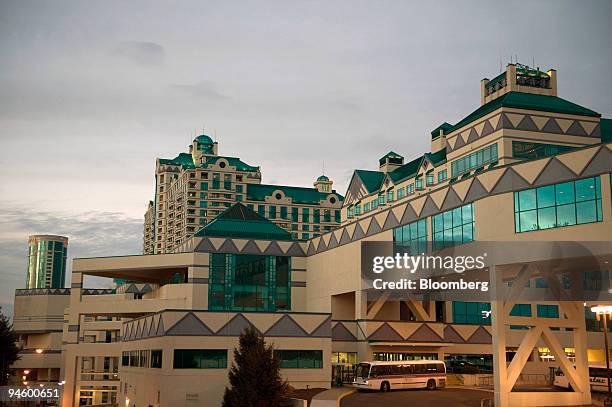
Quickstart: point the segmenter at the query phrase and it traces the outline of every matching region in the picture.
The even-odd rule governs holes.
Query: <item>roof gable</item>
[[[222,237],[275,240],[291,240],[291,234],[282,228],[276,225],[269,220],[262,217],[249,208],[238,202],[220,214],[212,221],[197,232],[194,236],[203,237]]]

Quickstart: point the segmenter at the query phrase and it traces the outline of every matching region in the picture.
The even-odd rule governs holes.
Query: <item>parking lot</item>
[[[430,391],[422,390],[401,390],[391,391],[387,393],[373,392],[359,392],[346,397],[341,402],[341,407],[376,407],[380,406],[389,407],[402,406],[435,407],[448,406],[481,407],[481,399],[492,398],[493,394],[490,392],[470,389],[448,388],[443,390]]]

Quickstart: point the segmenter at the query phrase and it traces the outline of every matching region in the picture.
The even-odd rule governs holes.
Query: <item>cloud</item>
[[[159,44],[152,42],[147,42],[129,41],[127,42],[122,42],[118,44],[113,53],[120,57],[142,65],[162,65],[165,59],[165,52],[164,47]]]
[[[69,240],[67,271],[67,279],[69,284],[72,258],[135,254],[141,253],[142,237],[142,220],[135,218],[131,218],[117,212],[89,212],[73,213],[42,211],[31,208],[18,208],[0,203],[0,264],[2,264],[2,284],[0,288],[0,306],[7,315],[12,315],[12,306],[15,289],[25,288],[27,256],[27,239],[29,234],[56,234],[68,236]],[[86,287],[108,287],[111,282],[107,279],[91,279],[85,281]]]
[[[217,90],[217,86],[215,83],[208,81],[204,81],[194,84],[176,84],[172,85],[173,88],[185,94],[192,96],[196,98],[208,100],[213,101],[223,101],[231,99],[228,96],[223,94]]]

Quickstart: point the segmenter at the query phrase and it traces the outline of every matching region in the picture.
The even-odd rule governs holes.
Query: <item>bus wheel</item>
[[[380,391],[383,392],[388,392],[390,389],[390,384],[387,382],[385,381],[381,383]]]
[[[427,389],[430,390],[435,390],[436,388],[436,384],[435,380],[431,379],[427,381]]]

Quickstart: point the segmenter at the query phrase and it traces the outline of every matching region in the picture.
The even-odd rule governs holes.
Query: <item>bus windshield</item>
[[[357,366],[355,375],[356,377],[367,378],[369,377],[370,364],[366,363],[361,363]]]

